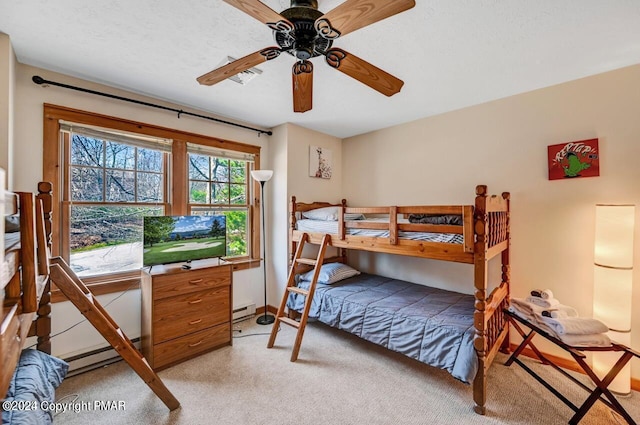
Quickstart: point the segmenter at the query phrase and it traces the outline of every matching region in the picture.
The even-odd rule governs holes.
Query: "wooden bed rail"
[[[508,319],[504,316],[504,309],[508,307],[509,300],[508,293],[508,286],[506,282],[502,282],[500,286],[494,289],[491,294],[487,299],[484,306],[484,315],[478,315],[474,316],[474,321],[482,320],[484,328],[486,331],[487,357],[490,363],[501,347],[500,345],[503,341],[501,340],[502,332],[505,328]],[[476,327],[479,328],[480,323],[476,322]],[[482,340],[477,339],[478,343]]]
[[[297,221],[302,217],[302,213],[318,208],[337,207],[337,234],[332,240],[332,245],[336,247],[405,255],[469,263],[473,263],[474,241],[474,207],[470,205],[416,206],[352,207],[348,207],[344,198],[341,204],[335,204],[324,202],[300,203],[293,196],[290,205],[290,261],[295,251],[296,245],[301,233],[297,231]],[[401,238],[399,232],[414,232],[460,234],[463,238],[463,244],[451,244],[410,240]],[[399,222],[398,217],[407,218],[411,214],[442,215],[461,215],[463,225],[417,223]],[[374,237],[350,235],[351,229],[388,231],[388,237]],[[388,221],[354,220],[345,220],[345,214],[362,214],[369,218],[388,217]],[[320,239],[318,235],[311,235],[312,240]]]

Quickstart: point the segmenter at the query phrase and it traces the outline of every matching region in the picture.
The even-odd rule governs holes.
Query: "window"
[[[238,262],[239,268],[259,266],[259,234],[259,214],[254,213],[257,187],[250,177],[250,169],[259,167],[259,147],[179,131],[45,104],[44,164],[43,179],[53,183],[52,254],[62,256],[89,286],[100,286],[100,293],[112,292],[106,286],[123,289],[125,284],[137,281],[142,263],[142,217],[152,215],[225,215],[227,220],[227,259]]]
[[[74,271],[81,277],[92,276],[139,269],[142,265],[142,222],[145,215],[165,215],[166,173],[169,156],[167,142],[158,140],[141,143],[136,139],[74,126],[65,126],[63,130],[68,136],[63,137],[64,151],[69,153],[66,162],[69,190],[63,202],[68,205],[69,215],[68,223],[69,243],[67,260]]]
[[[189,192],[189,210],[191,214],[216,215],[222,214],[226,216],[227,230],[227,256],[248,256],[249,198],[249,173],[251,162],[244,160],[218,156],[216,151],[188,144],[189,178],[188,182]]]

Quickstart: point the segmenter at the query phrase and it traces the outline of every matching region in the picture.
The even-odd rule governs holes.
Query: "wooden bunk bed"
[[[2,265],[1,297],[2,301],[2,316],[0,342],[0,356],[3,365],[0,380],[0,394],[6,394],[15,369],[28,337],[37,337],[36,349],[50,355],[51,350],[50,337],[51,326],[50,283],[44,249],[37,250],[38,246],[50,246],[49,238],[51,226],[50,216],[51,208],[50,184],[42,183],[39,186],[40,193],[36,196],[27,192],[3,192],[4,208],[4,261]],[[38,220],[44,223],[44,226],[35,226]]]
[[[474,268],[474,295],[468,298],[469,321],[472,333],[472,348],[477,356],[477,371],[473,379],[474,410],[480,414],[485,414],[488,369],[499,350],[508,351],[508,321],[503,311],[508,306],[510,290],[510,273],[509,256],[510,234],[509,226],[510,200],[509,192],[498,196],[489,196],[485,185],[476,186],[476,196],[474,205],[363,207],[348,207],[345,200],[339,205],[324,202],[300,203],[293,196],[290,205],[290,224],[289,235],[292,264],[298,260],[300,246],[310,242],[321,246],[329,239],[328,245],[339,249],[337,260],[344,262],[347,249],[351,249],[472,264]],[[329,207],[337,207],[337,216],[332,230],[326,227],[315,233],[312,228],[301,229],[299,225],[303,213]],[[460,225],[417,223],[406,218],[442,216],[455,215],[460,216]],[[491,291],[488,280],[488,261],[499,256],[501,263],[501,282]],[[426,240],[420,237],[412,239],[412,235],[421,233],[454,235],[443,239]],[[363,213],[367,217],[379,215],[388,215],[388,220],[346,220]],[[316,272],[310,291],[310,299],[314,293]],[[288,292],[302,292],[297,288],[288,288]],[[374,231],[374,237],[362,231]],[[302,329],[307,321],[303,314]],[[281,322],[291,322],[282,317]],[[268,346],[273,346],[273,336]],[[295,268],[293,264],[290,280]]]

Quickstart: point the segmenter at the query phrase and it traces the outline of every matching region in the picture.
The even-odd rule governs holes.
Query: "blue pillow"
[[[53,423],[53,411],[39,409],[43,401],[55,402],[55,389],[60,385],[67,373],[69,365],[62,360],[37,350],[26,349],[22,352],[10,383],[6,401],[30,401],[35,403],[36,409],[32,410],[18,410],[2,411],[2,425],[9,424],[33,425],[49,424]]]
[[[332,263],[322,264],[317,283],[329,285],[353,276],[361,274],[359,271],[345,264],[336,262]],[[313,277],[314,269],[301,275],[299,280],[311,281]]]

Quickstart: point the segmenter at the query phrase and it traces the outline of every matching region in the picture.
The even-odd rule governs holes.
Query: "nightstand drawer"
[[[153,324],[155,331],[153,335],[153,344],[162,342],[226,322],[230,322],[230,287],[222,287],[206,291],[197,292],[158,300],[154,304]]]
[[[177,271],[179,272],[164,275],[154,276],[153,283],[153,299],[155,300],[183,294],[195,292],[222,286],[229,286],[231,283],[230,275],[227,267],[217,267],[215,268],[200,269],[185,271]]]
[[[163,367],[179,361],[181,361],[203,352],[230,342],[230,324],[226,323],[212,328],[207,329],[182,337],[178,338],[159,344],[154,347],[155,357],[153,365],[154,369]]]

